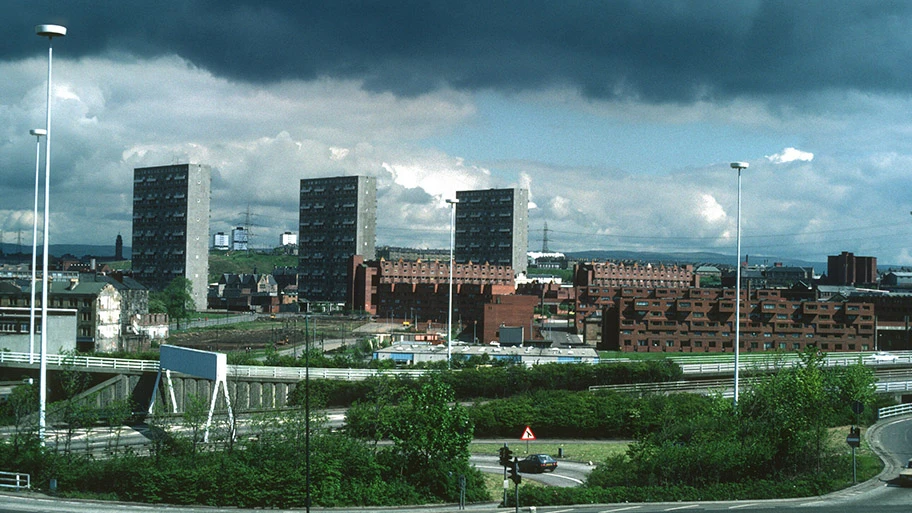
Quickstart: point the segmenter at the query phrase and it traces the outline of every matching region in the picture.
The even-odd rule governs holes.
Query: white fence
[[[710,394],[720,392],[724,395],[734,389],[733,379],[716,379],[714,380],[700,380],[652,383],[644,383],[590,386],[589,391],[609,390],[620,392],[647,393],[679,393],[684,392]],[[877,393],[882,393],[912,391],[912,381],[880,381],[875,384]],[[763,378],[751,377],[739,378],[739,387],[749,387]]]
[[[310,368],[309,374],[310,378],[357,381],[380,375],[395,375],[416,377],[432,371],[417,369],[391,369],[387,370],[367,369],[320,368]],[[255,366],[238,366],[228,366],[229,377],[250,377],[304,380],[307,369],[302,367],[277,367]]]
[[[99,370],[128,370],[140,372],[157,372],[159,368],[159,361],[50,354],[47,358],[47,364],[51,366],[67,366]],[[683,373],[687,375],[714,374],[732,374],[734,370],[733,358],[720,361],[721,355],[674,356],[670,358],[681,366]],[[381,374],[418,376],[430,371],[415,369],[391,369],[387,370],[363,369],[310,368],[310,375],[315,378],[349,380],[361,380]],[[301,367],[236,366],[229,366],[229,375],[237,377],[264,377],[280,379],[304,379],[305,368]],[[876,368],[892,364],[912,364],[912,353],[896,353],[894,361],[872,360],[868,354],[849,354],[829,355],[825,360],[826,366],[843,366],[852,365],[862,362]],[[739,360],[739,369],[744,370],[773,370],[797,365],[799,360],[794,357],[772,357],[768,355],[748,355]],[[27,353],[0,352],[0,365],[6,363],[29,364],[38,364],[38,356]],[[882,390],[887,391],[907,390],[906,388]]]
[[[878,409],[878,419],[881,419],[901,415],[912,414],[912,404],[902,404],[883,408]]]
[[[677,356],[667,357],[681,367],[684,374],[734,373],[734,362],[733,355],[717,355]],[[912,364],[912,355],[907,352],[897,352],[892,355],[893,360],[883,360],[875,359],[871,353],[849,353],[829,354],[824,360],[824,365],[830,367],[854,365],[860,363],[870,366],[877,367],[889,365],[907,365]],[[739,356],[739,370],[771,370],[798,365],[800,360],[795,355],[770,355],[751,354]]]
[[[158,371],[159,367],[158,361],[82,356],[77,356],[54,354],[47,354],[47,366],[68,366],[84,368],[101,369],[133,370],[138,371]],[[0,364],[9,363],[27,364],[32,363],[36,365],[39,363],[39,355],[35,354],[10,352],[0,352]]]
[[[0,471],[0,487],[5,488],[9,488],[19,490],[23,488],[28,489],[30,488],[30,474],[14,472],[4,472]]]
[[[96,370],[127,370],[143,372],[157,372],[159,368],[159,361],[92,357],[49,354],[46,362],[50,366],[64,366]],[[406,376],[419,376],[429,371],[417,369],[392,369],[386,370],[366,369],[310,368],[310,377],[318,379],[331,379],[355,381],[383,374]],[[237,365],[228,365],[229,377],[271,378],[293,380],[303,380],[307,371],[305,367],[280,367]],[[30,353],[0,352],[0,365],[7,363],[30,364]],[[38,365],[38,355],[32,357],[32,364]]]

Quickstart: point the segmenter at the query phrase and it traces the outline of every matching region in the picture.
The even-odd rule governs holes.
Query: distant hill
[[[716,264],[733,267],[736,263],[736,256],[707,252],[648,252],[597,250],[565,253],[568,258],[583,260],[617,260],[686,265],[686,264]],[[770,266],[778,262],[788,266],[813,267],[818,274],[826,271],[827,264],[823,262],[809,262],[804,260],[763,256],[759,257],[748,255],[750,264],[764,264]]]
[[[51,255],[58,257],[67,254],[73,255],[80,258],[85,256],[106,257],[113,257],[115,253],[115,249],[114,245],[94,245],[72,244],[52,244],[49,246]],[[21,246],[18,244],[4,243],[0,244],[0,250],[5,255],[9,255],[21,253],[30,254],[31,250],[31,235],[27,244],[23,243]],[[131,248],[125,246],[123,250],[125,259],[130,259],[132,255]],[[39,256],[43,251],[43,247],[39,244],[38,250]]]

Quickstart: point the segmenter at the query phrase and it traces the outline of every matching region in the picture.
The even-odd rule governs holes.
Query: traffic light
[[[519,471],[518,466],[518,461],[514,460],[508,469],[509,473],[508,477],[517,485],[521,483],[522,478]]]
[[[506,467],[511,467],[512,463],[513,452],[505,445],[499,449],[499,462],[501,466]]]

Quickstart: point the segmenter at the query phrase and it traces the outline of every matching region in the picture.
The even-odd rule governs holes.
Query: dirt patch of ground
[[[196,349],[225,352],[263,349],[267,347],[273,347],[275,333],[267,328],[258,330],[248,329],[212,330],[204,330],[174,333],[169,336],[168,344]]]

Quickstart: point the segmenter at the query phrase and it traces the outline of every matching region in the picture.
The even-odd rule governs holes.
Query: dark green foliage
[[[827,446],[828,429],[844,420],[846,402],[856,400],[869,405],[873,400],[873,374],[866,369],[850,368],[831,369],[824,366],[822,355],[811,350],[800,355],[800,365],[796,368],[780,370],[752,385],[741,397],[736,408],[729,399],[715,398],[699,409],[673,402],[646,402],[642,404],[644,416],[664,420],[663,424],[644,426],[625,456],[610,459],[589,474],[588,486],[605,490],[597,493],[615,497],[620,493],[629,501],[645,500],[643,494],[653,497],[647,500],[676,500],[739,499],[812,495],[832,490],[850,483],[850,465],[845,447],[833,448]]]
[[[572,488],[546,487],[525,488],[521,491],[520,502],[523,506],[532,505],[540,505],[603,504],[633,502],[672,502],[683,501],[752,500],[816,496],[831,491],[834,485],[827,476],[810,476],[799,479],[789,480],[759,480],[737,483],[722,483],[698,488],[686,485],[652,486],[637,484],[608,487],[587,486]]]
[[[192,404],[182,420],[187,429],[171,433],[167,427],[157,426],[149,434],[155,438],[152,457],[140,457],[129,451],[115,451],[111,458],[99,460],[77,453],[54,452],[42,449],[34,437],[20,436],[0,442],[0,467],[31,473],[35,487],[44,490],[52,477],[58,481],[58,494],[164,504],[193,504],[250,508],[301,508],[307,503],[306,418],[297,410],[256,420],[251,426],[251,438],[233,445],[201,444],[201,404]],[[453,393],[443,382],[427,380],[417,387],[404,381],[402,386],[390,390],[387,380],[373,383],[383,388],[367,393],[370,398],[393,397],[396,403],[382,404],[382,432],[389,434],[394,443],[378,447],[343,433],[334,433],[322,428],[319,417],[310,419],[310,479],[312,504],[319,507],[392,506],[457,501],[459,475],[466,476],[468,501],[490,501],[481,474],[468,464],[468,445],[472,438],[472,427],[464,407],[452,403]]]
[[[641,362],[588,365],[548,364],[529,367],[517,365],[465,368],[451,372],[444,370],[430,373],[414,380],[414,387],[430,379],[440,379],[454,391],[456,400],[493,399],[520,395],[540,390],[560,390],[581,391],[588,390],[590,386],[634,383],[639,382],[662,382],[679,380],[683,376],[680,367],[669,360],[651,360]],[[357,400],[362,400],[375,385],[369,382],[331,380],[326,384],[311,385],[325,390],[326,406],[348,406]],[[296,390],[289,397],[290,404],[302,405],[303,395]],[[383,376],[374,379],[409,379]]]
[[[707,397],[688,394],[640,397],[612,392],[600,392],[596,393],[555,390],[537,392],[505,399],[477,403],[470,411],[475,428],[476,436],[483,438],[490,437],[513,437],[520,433],[526,425],[535,426],[535,433],[541,438],[589,438],[594,439],[615,438],[628,439],[640,434],[657,430],[674,422],[676,416],[687,417],[709,409],[713,403]]]
[[[150,291],[149,306],[150,313],[166,313],[171,321],[177,321],[179,330],[181,320],[189,318],[194,311],[195,307],[192,295],[192,283],[187,278],[179,277],[171,281],[162,292]]]
[[[627,379],[640,372],[657,379],[671,379],[676,368],[662,364],[604,371],[592,366],[552,366],[539,370],[508,366],[457,373],[439,372],[415,379],[382,376],[361,382],[311,380],[311,406],[350,401],[345,434],[323,430],[318,418],[311,418],[311,490],[315,507],[387,506],[456,501],[460,475],[466,478],[469,502],[489,500],[480,473],[468,464],[468,444],[472,437],[516,437],[525,425],[533,425],[539,438],[634,438],[626,454],[610,458],[593,470],[585,486],[576,488],[522,487],[520,500],[524,506],[624,502],[741,499],[810,496],[826,493],[851,482],[851,465],[846,447],[827,447],[826,428],[845,422],[847,401],[862,401],[871,412],[879,399],[871,396],[873,376],[864,368],[828,369],[816,353],[803,353],[799,368],[778,371],[746,390],[736,408],[730,399],[692,395],[636,396],[610,392],[589,392],[579,383],[594,379]],[[0,442],[0,467],[31,473],[36,487],[42,488],[55,477],[60,493],[142,502],[266,508],[301,508],[306,494],[304,415],[298,410],[285,412],[283,418],[265,417],[251,426],[251,438],[222,450],[198,443],[199,430],[175,434],[160,425],[148,433],[155,439],[151,458],[115,450],[112,458],[99,461],[85,455],[45,451],[27,431]],[[466,393],[475,387],[454,377],[461,374],[481,388],[509,384],[491,393],[512,397],[478,402],[468,410],[459,404],[454,382]],[[33,400],[33,390],[24,389],[16,394],[27,413]],[[122,406],[102,416],[117,419],[129,412]],[[300,383],[293,399],[303,404],[305,388]],[[78,376],[73,375],[67,387],[79,389]],[[80,426],[83,420],[74,416],[73,425]]]

